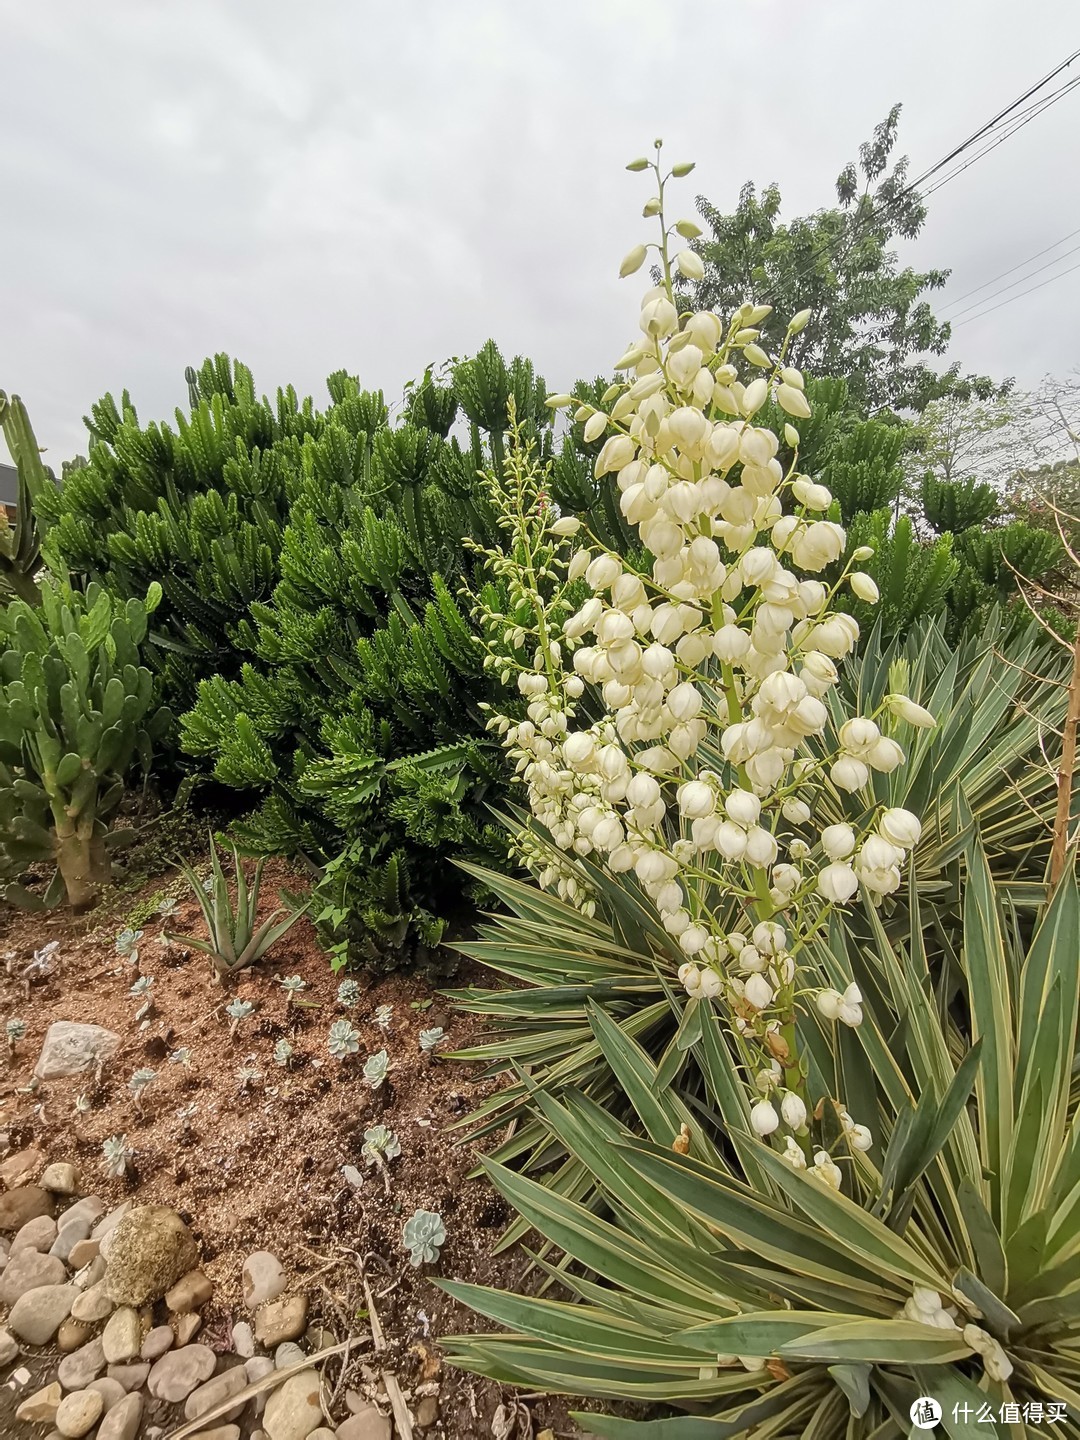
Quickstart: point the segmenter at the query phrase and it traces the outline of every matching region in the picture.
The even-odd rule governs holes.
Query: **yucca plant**
[[[292,910],[279,908],[257,925],[257,913],[264,858],[256,862],[252,879],[249,883],[236,846],[232,845],[236,893],[234,903],[212,834],[209,838],[212,873],[209,891],[190,867],[184,864],[180,866],[202,911],[208,930],[208,939],[165,931],[166,939],[184,944],[208,955],[218,981],[255,963],[282,938],[308,908],[306,904]]]
[[[657,1062],[597,1004],[586,1010],[591,1039],[627,1101],[624,1124],[578,1088],[527,1083],[536,1120],[592,1181],[602,1203],[581,1204],[560,1185],[484,1161],[492,1182],[563,1259],[538,1263],[572,1298],[537,1298],[448,1281],[445,1290],[509,1331],[444,1340],[453,1362],[504,1383],[607,1398],[662,1402],[688,1414],[651,1423],[581,1416],[601,1436],[655,1435],[670,1440],[835,1440],[878,1440],[909,1435],[911,1406],[922,1395],[938,1400],[945,1433],[955,1437],[1073,1435],[1080,1412],[1080,1118],[1073,1088],[1080,965],[1080,897],[1071,871],[1030,928],[1001,903],[978,835],[967,843],[962,942],[955,963],[934,982],[926,941],[926,916],[911,883],[906,936],[891,940],[872,910],[873,945],[859,944],[839,919],[806,949],[811,978],[832,986],[853,973],[863,993],[864,1024],[837,1037],[814,1009],[798,1019],[817,1108],[808,1121],[815,1140],[833,1139],[845,1129],[832,1095],[856,1095],[879,1140],[868,1154],[850,1147],[839,1192],[790,1164],[750,1130],[744,1088],[727,1034],[708,1001],[668,995],[679,1016],[679,1039]],[[587,954],[594,937],[581,925],[577,947]]]

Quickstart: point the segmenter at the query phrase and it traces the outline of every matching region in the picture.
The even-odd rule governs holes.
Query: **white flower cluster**
[[[912,1296],[899,1313],[903,1318],[935,1328],[954,1331],[961,1330],[963,1339],[982,1359],[987,1378],[1003,1383],[1012,1375],[1014,1366],[998,1340],[975,1323],[965,1323],[957,1304],[947,1305],[940,1294],[931,1288],[915,1285]],[[969,1306],[971,1302],[964,1298],[964,1304]]]
[[[669,239],[699,233],[689,220],[664,228],[659,168],[661,221],[664,282],[644,294],[637,337],[616,364],[627,378],[575,413],[587,443],[607,436],[594,464],[597,478],[614,474],[622,512],[654,559],[650,574],[639,573],[621,555],[583,545],[567,555],[580,524],[540,505],[518,521],[514,562],[500,561],[515,610],[535,613],[532,627],[488,614],[490,663],[527,701],[525,719],[492,718],[515,760],[533,812],[568,858],[590,856],[614,875],[632,872],[687,958],[678,974],[690,997],[725,1001],[764,1099],[754,1107],[754,1129],[763,1137],[786,1125],[784,1152],[838,1186],[839,1171],[807,1138],[804,1084],[794,1052],[796,966],[788,931],[804,936],[830,906],[847,904],[862,889],[876,904],[900,886],[902,863],[920,838],[919,820],[902,808],[877,809],[862,835],[847,824],[830,824],[814,837],[815,800],[824,784],[847,793],[863,792],[873,771],[889,774],[906,759],[891,727],[934,725],[933,717],[903,694],[890,695],[875,715],[848,717],[838,729],[839,750],[823,753],[838,664],[857,645],[859,625],[832,605],[842,584],[868,603],[878,598],[872,578],[850,568],[873,552],[858,549],[832,585],[817,576],[841,562],[847,536],[828,513],[832,494],[797,470],[799,434],[790,422],[782,430],[791,461],[781,464],[781,438],[758,419],[769,401],[795,420],[811,415],[802,375],[783,356],[809,314],[795,316],[780,356],[770,357],[758,343],[768,307],[744,304],[726,327],[711,311],[680,316],[673,301]],[[816,996],[821,1016],[853,1026],[862,1020],[861,995],[853,985]],[[592,596],[559,623],[545,583],[558,573],[561,558],[566,587],[584,578]],[[547,856],[538,878],[569,898],[589,904],[573,869]],[[599,692],[604,714],[592,723],[579,722],[579,701],[588,686]],[[869,1131],[851,1124],[848,1137],[858,1150],[870,1146]],[[638,246],[621,267],[626,275],[643,264],[647,247]],[[747,919],[743,930],[724,922],[734,899]],[[519,657],[528,635],[536,645],[531,665]],[[778,1115],[767,1092],[787,1086]],[[692,274],[695,252],[683,251],[681,270]],[[576,404],[570,396],[554,396],[553,408]]]

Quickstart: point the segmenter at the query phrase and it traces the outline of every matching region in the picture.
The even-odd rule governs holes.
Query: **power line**
[[[1048,262],[1008,285],[1003,287],[980,300],[974,302],[970,305],[959,311],[956,316],[950,317],[949,322],[950,324],[960,316],[966,314],[971,310],[976,309],[981,305],[993,299],[1018,285],[1022,284],[1029,280],[1046,269],[1058,264],[1070,255],[1080,249],[1080,244],[1073,247],[1062,255]],[[1024,264],[1031,262],[1021,262]]]
[[[1006,270],[989,280],[949,302],[944,307],[947,311],[964,300],[995,283],[999,280],[1055,249],[1080,233],[1080,227],[1058,241]]]
[[[959,322],[956,328],[980,319],[993,312],[1062,278],[1080,268],[1080,261],[1077,264],[1055,276],[1052,276],[1027,290],[1020,292],[1019,294],[990,307],[967,319]]]

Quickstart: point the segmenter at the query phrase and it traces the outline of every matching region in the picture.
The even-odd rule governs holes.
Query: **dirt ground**
[[[366,988],[352,1010],[336,1003],[338,983],[307,919],[303,917],[260,963],[223,987],[215,983],[207,957],[179,942],[165,943],[162,931],[205,935],[199,907],[175,872],[101,906],[89,919],[0,911],[0,1014],[25,1020],[28,1030],[0,1077],[0,1127],[13,1151],[31,1145],[81,1167],[84,1190],[114,1205],[127,1198],[173,1206],[191,1226],[216,1293],[204,1316],[203,1337],[227,1351],[231,1323],[245,1317],[240,1290],[240,1265],[251,1250],[270,1249],[312,1299],[311,1324],[325,1326],[339,1340],[368,1326],[360,1269],[365,1266],[393,1366],[403,1386],[438,1385],[440,1428],[427,1434],[486,1438],[501,1431],[496,1409],[519,1416],[506,1440],[552,1427],[558,1436],[581,1434],[567,1414],[583,1405],[534,1397],[516,1402],[511,1393],[441,1365],[435,1339],[441,1334],[484,1327],[431,1283],[433,1275],[512,1287],[524,1268],[524,1256],[489,1254],[510,1215],[483,1180],[467,1178],[476,1156],[446,1129],[491,1089],[460,1063],[421,1052],[421,1029],[444,1026],[447,1049],[467,1044],[476,1034],[474,1021],[454,1013],[421,979],[394,974]],[[121,1035],[122,1044],[97,1081],[93,1073],[34,1086],[31,1075],[49,1022],[62,1019],[103,1025]],[[437,1264],[414,1270],[402,1245],[401,1226],[417,1207],[441,1213],[448,1237]],[[342,1367],[328,1361],[337,1422],[346,1417],[345,1388],[376,1394],[367,1354]],[[391,1126],[402,1148],[383,1175],[360,1154],[366,1127]],[[260,913],[276,906],[279,885],[302,890],[304,881],[281,861],[270,861],[264,873]],[[341,1062],[326,1047],[330,1024],[345,1017],[360,1034],[360,1051]],[[123,1133],[134,1154],[125,1180],[107,1176],[102,1141]],[[392,1068],[378,1091],[363,1083],[363,1060],[385,1047]],[[26,982],[20,972],[49,940],[59,941],[47,976]],[[118,931],[141,927],[136,963],[116,950]],[[255,1003],[255,1013],[232,1028],[224,1006],[235,997]],[[138,1106],[127,1082],[141,1068],[156,1071]],[[295,1052],[287,1070],[274,1062],[274,1043],[285,1037]],[[291,1003],[279,980],[298,974],[307,986]],[[151,911],[168,896],[179,904],[166,923]],[[388,1031],[374,1023],[376,1008],[393,1006]],[[140,976],[153,977],[148,994],[128,993]]]

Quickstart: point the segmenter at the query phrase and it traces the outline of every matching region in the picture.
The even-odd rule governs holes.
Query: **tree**
[[[775,307],[761,327],[765,349],[778,350],[788,318],[805,307],[812,311],[810,320],[789,350],[790,363],[818,374],[847,378],[853,400],[867,412],[882,409],[921,411],[930,401],[947,394],[986,399],[1005,390],[987,377],[961,376],[958,362],[940,373],[920,357],[944,354],[950,339],[950,325],[937,320],[924,296],[943,287],[950,271],[934,269],[923,272],[901,267],[892,246],[896,239],[915,239],[928,215],[924,201],[908,184],[908,160],[900,157],[889,169],[901,107],[896,104],[859,151],[859,160],[845,165],[836,182],[838,205],[786,223],[780,220],[781,194],[775,182],[759,193],[751,181],[743,186],[735,212],[727,216],[702,195],[695,203],[713,235],[694,244],[706,267],[703,279],[680,290],[680,299],[693,307],[729,314],[748,297]]]

